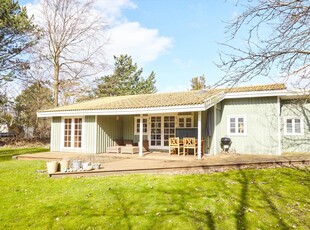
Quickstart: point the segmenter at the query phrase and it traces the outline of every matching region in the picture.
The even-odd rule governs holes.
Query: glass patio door
[[[152,116],[150,120],[151,129],[150,132],[150,146],[153,147],[167,147],[169,144],[169,138],[175,136],[175,126],[176,120],[175,116]]]
[[[82,118],[65,118],[64,121],[64,147],[67,148],[81,148],[82,146]]]
[[[164,146],[169,146],[169,138],[171,137],[175,137],[175,116],[164,116]]]
[[[151,119],[151,131],[150,145],[152,146],[156,146],[160,147],[162,144],[162,132],[161,124],[162,124],[161,120],[161,116],[152,116]]]

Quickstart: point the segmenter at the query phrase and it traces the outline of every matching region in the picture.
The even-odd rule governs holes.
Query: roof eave
[[[229,92],[225,94],[224,98],[227,99],[242,98],[246,98],[263,97],[280,96],[284,96],[288,94],[289,91],[287,90],[274,90],[270,91],[263,91],[241,92],[229,93]]]
[[[199,104],[195,105],[180,106],[166,107],[162,107],[146,108],[124,109],[102,110],[84,110],[62,111],[55,111],[37,112],[37,116],[40,117],[54,117],[75,116],[83,116],[104,115],[128,115],[149,114],[171,113],[184,112],[191,112],[202,111],[206,110],[205,105],[203,104]]]

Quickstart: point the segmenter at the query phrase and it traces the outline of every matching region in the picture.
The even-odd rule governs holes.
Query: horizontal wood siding
[[[281,100],[281,114],[282,146],[282,152],[286,153],[287,152],[291,153],[296,152],[294,153],[303,152],[310,152],[310,103],[306,103],[302,101],[290,100]],[[304,131],[304,135],[284,135],[284,116],[292,116],[301,117],[303,121]]]
[[[277,97],[269,97],[267,98],[254,98],[232,99],[228,99],[223,101],[220,132],[218,132],[219,142],[221,137],[226,136],[232,139],[232,144],[231,148],[235,149],[237,153],[246,154],[277,154],[278,140],[277,106]],[[228,135],[228,116],[232,115],[239,116],[246,116],[247,134],[245,135]]]
[[[96,117],[94,116],[86,116],[85,118],[85,122],[84,139],[85,153],[89,154],[93,154],[97,153],[96,150]]]
[[[54,117],[52,118],[51,131],[51,137],[50,150],[52,151],[59,152],[61,148],[61,117]]]
[[[96,153],[102,153],[106,152],[106,147],[115,145],[114,144],[114,140],[118,140],[123,138],[122,135],[122,125],[123,121],[119,116],[118,120],[116,116],[98,116],[97,119],[97,146]]]

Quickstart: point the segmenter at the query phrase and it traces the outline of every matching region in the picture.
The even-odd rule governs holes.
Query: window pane
[[[238,133],[244,133],[244,119],[242,118],[238,118]]]
[[[236,133],[236,127],[235,122],[235,118],[230,118],[230,133]]]
[[[293,132],[293,128],[292,119],[287,119],[286,122],[286,127],[287,131],[286,129],[287,133],[292,133]]]
[[[300,134],[301,132],[301,123],[300,119],[295,119],[295,133]]]

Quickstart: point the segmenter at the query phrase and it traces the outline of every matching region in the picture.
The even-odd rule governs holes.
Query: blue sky
[[[228,21],[243,11],[240,7],[235,5],[236,0],[207,0],[99,0],[97,5],[106,19],[109,28],[106,32],[109,39],[109,43],[107,49],[107,59],[110,65],[113,65],[113,55],[127,54],[131,55],[138,66],[143,68],[145,76],[153,70],[156,74],[156,85],[159,92],[170,91],[180,91],[190,89],[190,79],[196,76],[205,75],[208,84],[212,84],[219,80],[223,74],[215,65],[219,57],[218,53],[223,47],[217,43],[226,41],[229,37],[224,33],[225,25],[224,21]],[[39,3],[36,1],[26,1],[24,0],[19,2],[27,6],[31,13],[33,7]],[[256,81],[248,84],[267,83],[257,79]]]

